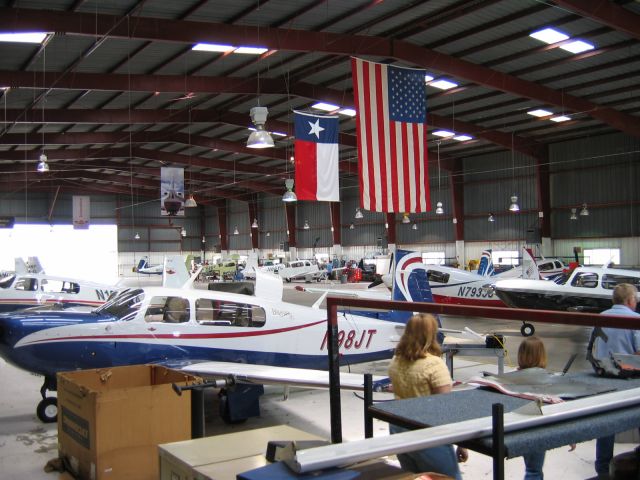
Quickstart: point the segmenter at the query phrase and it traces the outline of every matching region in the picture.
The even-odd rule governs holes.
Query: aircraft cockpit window
[[[604,274],[602,281],[602,287],[605,289],[609,289],[611,290],[615,288],[615,286],[621,283],[627,283],[636,286],[636,288],[640,288],[640,278],[622,275],[608,274]]]
[[[145,322],[184,323],[189,321],[190,315],[190,309],[188,300],[181,297],[153,297],[150,302],[145,314]]]
[[[429,282],[444,283],[448,283],[450,277],[448,273],[432,270],[428,270],[427,273]]]
[[[14,286],[15,290],[28,291],[34,291],[38,290],[38,280],[35,278],[26,277],[20,279],[16,282]]]
[[[546,271],[551,270],[555,267],[554,266],[553,262],[545,262],[547,263],[542,263],[538,265],[539,272],[540,271]]]
[[[15,275],[11,275],[4,278],[0,279],[0,288],[5,289],[9,288],[12,285],[16,278]]]
[[[120,319],[131,319],[135,313],[139,310],[141,303],[144,298],[144,292],[140,289],[126,289],[112,298],[100,307],[98,307],[94,312],[108,315],[112,315]]]
[[[266,315],[263,307],[255,306],[250,304],[227,301],[222,301],[211,299],[198,299],[196,302],[196,321],[202,325],[215,326],[256,327],[262,327],[266,320]]]
[[[557,261],[553,262],[555,263],[555,268],[557,269],[561,269],[563,268],[563,264],[561,262]]]
[[[580,272],[574,277],[571,283],[572,286],[586,288],[596,288],[598,283],[598,274],[589,272]]]

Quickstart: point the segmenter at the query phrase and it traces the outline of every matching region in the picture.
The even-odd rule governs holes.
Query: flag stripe
[[[316,187],[317,183],[317,157],[316,144],[312,142],[297,140],[295,144],[296,185],[295,188],[297,197],[301,199],[313,200],[317,200]]]
[[[430,210],[427,153],[425,142],[426,132],[425,118],[424,74],[422,70],[407,69],[351,58],[354,92],[357,115],[356,120],[358,154],[360,197],[361,207],[371,211],[386,212],[424,212]]]

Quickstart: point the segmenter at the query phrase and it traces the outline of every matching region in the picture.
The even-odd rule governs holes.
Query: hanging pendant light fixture
[[[415,231],[416,230],[418,229],[417,224],[414,222],[411,227],[411,229]]]
[[[436,204],[436,208],[435,212],[437,215],[441,215],[444,214],[444,211],[442,202],[438,201]]]
[[[264,126],[266,122],[268,114],[268,109],[265,107],[258,107],[260,106],[251,108],[250,113],[251,118],[256,130],[251,133],[247,142],[247,147],[259,149],[266,148],[270,148],[274,147],[274,143],[273,139],[268,131],[266,131]]]
[[[308,221],[309,220],[305,220],[303,228],[305,230],[309,230],[310,228]]]
[[[238,225],[234,226],[234,229],[233,234],[235,235],[239,235],[239,231],[237,226]]]
[[[580,216],[589,216],[590,213],[587,207],[587,204],[583,202],[582,207],[580,212]]]
[[[41,173],[49,172],[49,166],[47,162],[48,158],[47,158],[46,154],[42,153],[39,158],[39,162],[37,166],[37,171]]]
[[[407,224],[411,223],[408,212],[403,214],[402,222],[403,224]]]
[[[182,237],[186,237],[187,233],[186,229],[183,226],[180,232],[180,233]]]
[[[139,240],[141,238],[139,234],[139,233],[136,232],[134,238],[134,240]]]
[[[268,237],[270,237],[271,233],[270,235],[270,231],[267,231],[265,236]]]
[[[493,214],[494,213],[490,213],[488,219],[489,222],[495,222],[495,218]]]
[[[577,208],[572,208],[571,211],[570,220],[577,220],[578,218],[576,212],[577,214]]]
[[[189,194],[188,198],[185,200],[184,207],[186,208],[190,208],[197,207],[197,202],[196,202],[194,197],[193,194]]]
[[[253,222],[251,226],[251,228],[257,229],[259,227],[258,223],[257,218],[254,218]]]
[[[284,194],[282,198],[283,203],[284,202],[293,202],[297,201],[297,197],[295,193],[293,192],[294,180],[289,178],[285,180],[285,186],[287,190]]]
[[[195,200],[193,193],[190,193],[184,203],[184,208],[193,208],[197,207],[197,203]],[[189,117],[188,132],[188,145],[190,151],[191,145],[191,109],[190,107],[188,113]],[[191,153],[189,153],[189,187],[192,188],[191,179]]]
[[[355,219],[360,219],[364,218],[364,216],[360,208],[356,208],[355,217]]]
[[[355,227],[354,223],[351,223],[349,227],[350,230],[354,230],[355,228]]]
[[[514,195],[510,197],[511,203],[509,207],[509,211],[514,212],[518,212],[520,209],[518,202],[518,197],[515,195]]]

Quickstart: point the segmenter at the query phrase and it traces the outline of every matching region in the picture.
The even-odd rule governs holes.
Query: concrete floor
[[[47,461],[57,457],[57,425],[40,423],[35,416],[35,407],[40,399],[39,390],[42,381],[40,377],[16,369],[0,360],[0,383],[2,390],[0,397],[0,478],[57,479],[59,474],[43,472],[43,468]],[[284,401],[282,388],[269,387],[261,402],[262,416],[240,425],[226,425],[218,418],[215,397],[211,395],[211,410],[207,417],[207,435],[244,430],[279,424],[287,424],[325,438],[330,438],[328,391],[293,388],[288,400]],[[550,358],[549,370],[561,370],[572,352],[580,352],[580,357],[573,364],[570,371],[591,369],[584,359],[588,328],[539,324],[537,334],[544,339]],[[594,476],[593,463],[596,442],[590,441],[578,445],[575,451],[569,452],[567,446],[548,452],[544,468],[546,479],[583,480]],[[343,436],[346,441],[363,438],[362,401],[352,393],[342,392]],[[498,371],[493,357],[464,357],[454,361],[454,380],[463,381],[483,371]],[[467,326],[478,332],[518,331],[520,325],[516,322],[473,319],[450,318],[445,320],[445,327],[456,328]],[[492,458],[471,451],[469,461],[461,466],[464,479],[492,479]],[[506,461],[506,479],[523,479],[524,466],[521,457]],[[312,303],[318,295],[300,293],[287,286],[284,298],[302,303]],[[521,336],[507,337],[507,357],[505,363],[512,366]],[[358,366],[358,370],[385,374],[388,362],[376,363]],[[380,436],[389,434],[387,423],[375,421],[373,434]],[[632,450],[635,444],[616,444],[616,453]],[[375,399],[389,399],[390,394],[376,394]]]

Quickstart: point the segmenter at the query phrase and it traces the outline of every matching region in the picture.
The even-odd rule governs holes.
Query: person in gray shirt
[[[593,355],[597,361],[608,358],[611,353],[632,354],[640,354],[640,330],[635,330],[601,327],[601,333],[595,338]],[[635,286],[625,283],[620,283],[613,290],[613,304],[612,308],[601,313],[608,315],[640,316],[636,311],[638,290]],[[606,480],[610,478],[609,467],[613,456],[615,435],[597,438],[596,445],[596,452],[595,469],[599,480]]]

